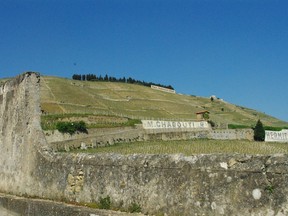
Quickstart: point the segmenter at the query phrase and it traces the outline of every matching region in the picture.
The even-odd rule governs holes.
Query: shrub
[[[211,126],[213,128],[216,126],[215,122],[211,121],[213,120],[208,120],[208,122]]]
[[[274,191],[274,186],[270,184],[265,187],[265,191],[266,191],[270,194],[272,194]]]
[[[56,124],[56,128],[59,132],[64,133],[74,134],[75,132],[75,128],[73,127],[73,123],[67,122],[59,122]]]
[[[137,119],[128,119],[127,123],[123,124],[126,126],[135,126],[137,124],[141,124],[142,123],[141,120]]]
[[[288,129],[287,127],[278,127],[268,126],[264,126],[265,131],[266,130],[275,131],[280,131],[284,129]]]
[[[254,129],[254,140],[257,141],[264,141],[265,139],[265,130],[261,121],[259,120],[258,120]]]
[[[206,120],[208,120],[210,117],[208,112],[206,112],[203,114],[203,118]]]
[[[131,213],[135,213],[138,212],[136,213],[141,212],[141,208],[140,205],[137,204],[137,203],[133,203],[129,206],[128,211]]]
[[[111,201],[109,196],[103,198],[101,197],[99,201],[100,203],[99,208],[102,209],[110,209],[111,205]]]
[[[86,125],[84,121],[79,121],[81,122],[57,122],[56,127],[57,130],[62,133],[69,133],[71,135],[75,133],[77,131],[84,133],[87,133],[87,130]]]
[[[83,133],[87,133],[87,130],[86,125],[84,121],[79,121],[81,122],[74,122],[74,124],[76,131],[82,132]]]

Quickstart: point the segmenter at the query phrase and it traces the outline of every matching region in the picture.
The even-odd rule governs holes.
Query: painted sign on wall
[[[146,129],[209,129],[209,125],[207,121],[166,121],[148,120],[142,120],[142,124],[145,130]]]
[[[270,131],[266,130],[265,133],[265,141],[270,142],[288,142],[288,130],[276,131]]]

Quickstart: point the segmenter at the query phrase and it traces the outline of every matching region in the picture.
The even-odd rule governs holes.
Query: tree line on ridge
[[[97,76],[94,74],[73,74],[72,77],[73,80],[88,81],[98,81],[115,82],[128,83],[133,84],[137,84],[150,87],[152,85],[154,85],[162,87],[173,90],[175,89],[170,85],[156,84],[152,82],[148,82],[137,80],[134,79],[130,77],[126,78],[125,77],[121,78],[117,78],[112,76],[108,76],[107,74],[104,76],[101,75]]]

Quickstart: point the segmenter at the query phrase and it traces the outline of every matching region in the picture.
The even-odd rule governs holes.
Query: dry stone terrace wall
[[[145,130],[141,127],[133,128],[126,128],[121,128],[124,129],[120,132],[118,128],[114,129],[110,129],[105,132],[100,130],[99,133],[93,129],[89,129],[88,135],[78,134],[71,135],[67,134],[63,134],[57,131],[46,131],[45,135],[50,147],[55,151],[69,151],[73,149],[84,148],[96,148],[102,146],[112,145],[116,143],[127,142],[144,141],[171,140],[184,140],[202,138],[209,138],[209,130],[201,131],[191,131],[163,130]]]
[[[254,156],[234,154],[228,155],[219,154],[186,156],[180,155],[137,155],[101,154],[84,154],[54,153],[48,146],[40,126],[39,87],[39,75],[34,73],[26,73],[1,86],[0,119],[0,191],[7,194],[22,195],[44,199],[83,202],[98,202],[101,197],[110,196],[113,206],[125,209],[132,203],[140,204],[143,213],[166,215],[288,215],[288,155]],[[0,210],[9,207],[0,202]]]
[[[251,129],[217,129],[215,130],[211,130],[209,134],[208,138],[212,139],[229,140],[248,140],[252,141],[254,138],[254,131]]]
[[[67,134],[63,134],[57,131],[45,131],[46,138],[51,148],[55,151],[68,151],[81,148],[83,149],[90,148],[96,148],[102,146],[112,145],[116,143],[126,142],[145,141],[153,141],[162,140],[166,141],[171,140],[180,140],[199,139],[203,138],[210,139],[233,140],[238,140],[242,139],[247,140],[253,140],[254,133],[252,129],[222,129],[211,130],[211,127],[189,128],[188,127],[182,128],[177,127],[175,128],[157,128],[151,129],[151,127],[147,127],[150,129],[145,129],[144,130],[145,126],[139,125],[136,127],[112,128],[106,130],[102,129],[89,129],[88,134],[80,134],[82,133],[71,135]],[[176,126],[178,122],[170,122],[172,126],[175,123]]]

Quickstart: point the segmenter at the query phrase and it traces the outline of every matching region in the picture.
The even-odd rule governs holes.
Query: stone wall
[[[109,196],[115,208],[127,209],[133,202],[141,206],[143,213],[165,215],[288,215],[288,155],[253,156],[236,154],[226,155],[222,154],[185,156],[181,155],[150,155],[88,154],[80,153],[76,154],[62,153],[54,153],[48,146],[40,126],[39,89],[39,75],[34,73],[26,73],[1,87],[0,121],[0,191],[9,194],[26,196],[52,200],[62,200],[70,202],[99,202],[100,198]],[[7,208],[4,204],[0,202],[0,206]],[[160,136],[156,132],[154,136]]]
[[[146,141],[167,140],[183,140],[205,138],[209,138],[209,130],[198,130],[184,131],[176,129],[156,130],[145,130],[140,126],[136,127],[112,128],[107,130],[99,129],[88,129],[88,135],[79,133],[72,135],[67,134],[63,134],[57,131],[45,131],[45,136],[50,147],[55,151],[69,151],[73,149],[86,148],[94,148],[102,146],[115,145],[113,144],[124,142]]]
[[[73,149],[82,148],[94,148],[102,146],[112,145],[116,143],[127,142],[140,141],[144,140],[144,132],[142,128],[136,127],[123,127],[121,128],[99,129],[88,129],[88,134],[82,133],[77,133],[72,135],[68,134],[63,134],[57,131],[45,131],[45,135],[46,139],[53,151],[64,151],[62,150],[68,151]]]
[[[94,209],[82,206],[73,205],[61,202],[54,202],[50,200],[37,199],[31,198],[20,197],[4,194],[0,194],[0,215],[3,216],[125,216],[134,215],[125,212],[115,211],[111,211],[98,209]],[[136,215],[140,216],[143,214],[138,214]]]
[[[250,141],[254,140],[254,131],[251,129],[217,129],[215,130],[211,130],[208,137],[211,139],[229,140],[239,140],[243,139],[246,140],[250,140]]]
[[[64,199],[79,202],[96,202],[102,197],[110,196],[114,207],[128,208],[131,203],[137,203],[142,207],[143,213],[175,215],[273,215],[288,214],[287,203],[288,182],[287,167],[288,160],[286,155],[270,156],[228,155],[201,155],[185,157],[181,155],[134,155],[100,154],[89,155],[89,154],[63,155],[57,154],[53,162],[43,160],[39,162],[42,172],[38,172],[38,178],[42,185],[46,185],[47,190],[42,191],[43,196],[55,199]]]
[[[45,138],[43,135],[40,125],[40,112],[39,89],[39,74],[28,72],[8,81],[0,87],[0,165],[0,190],[8,193],[21,194],[28,194],[32,192],[35,185],[33,174],[37,166],[36,161],[35,162],[38,149],[41,149],[41,145],[45,144]]]
[[[140,125],[136,127],[114,128],[108,129],[88,129],[88,135],[79,133],[72,135],[67,134],[63,134],[57,131],[45,131],[45,135],[48,142],[53,151],[69,151],[73,149],[86,148],[94,148],[102,146],[112,145],[116,143],[126,142],[143,141],[170,140],[178,140],[201,139],[210,139],[233,140],[253,140],[254,133],[252,129],[219,129],[213,130],[209,129],[201,130],[195,130],[191,129],[187,131],[183,131],[182,129],[143,129]]]

